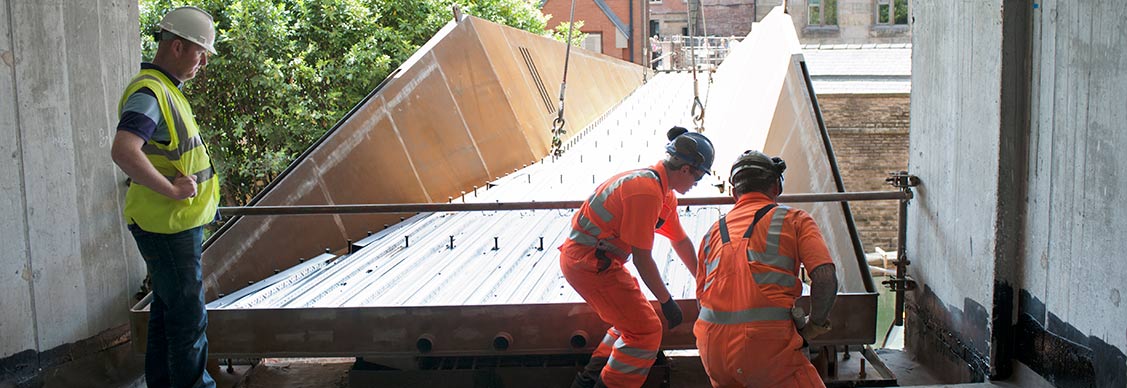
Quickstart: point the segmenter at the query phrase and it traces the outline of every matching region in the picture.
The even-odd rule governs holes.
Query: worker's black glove
[[[661,303],[662,312],[668,323],[668,329],[672,329],[682,323],[683,319],[682,311],[671,296],[667,301]]]

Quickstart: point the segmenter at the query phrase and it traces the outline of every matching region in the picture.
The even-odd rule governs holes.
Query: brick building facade
[[[701,2],[702,21],[695,24],[699,27],[692,34],[725,37],[730,36],[743,37],[750,33],[752,24],[756,19],[756,5],[754,1],[748,0],[706,0]],[[689,4],[688,0],[648,0],[650,9],[649,16],[650,35],[669,36],[688,35],[688,16]]]
[[[854,44],[911,43],[911,0],[786,0],[787,11],[792,17],[801,42],[805,44]],[[747,0],[757,4],[757,20],[761,19],[776,6],[783,5],[784,0]]]
[[[906,170],[908,165],[909,127],[909,94],[829,94],[818,96],[820,108],[828,130],[845,187],[847,191],[866,191],[893,190],[884,181],[888,172]],[[863,201],[850,203],[852,213],[866,252],[873,252],[877,246],[887,251],[897,250],[898,201]]]
[[[910,23],[910,0],[787,0],[787,11],[792,17],[801,42],[805,44],[856,44],[911,43]],[[761,19],[777,6],[783,5],[784,0],[648,0],[650,6],[649,19],[651,35],[655,32],[663,36],[688,35],[688,19],[687,12],[691,5],[690,1],[699,1],[703,16],[703,22],[694,33],[715,36],[745,36],[750,32],[753,22]]]
[[[758,7],[753,1],[741,0],[707,0],[702,3],[703,21],[705,22],[704,31],[707,35],[745,37],[750,33]]]
[[[588,39],[583,44],[583,48],[624,60],[641,64],[648,63],[648,59],[643,57],[644,50],[648,43],[646,39],[648,26],[646,16],[649,0],[576,0],[575,20],[584,22],[581,32],[588,34]],[[571,8],[571,0],[545,0],[541,5],[541,13],[552,16],[547,27],[552,29],[561,24],[567,23]]]

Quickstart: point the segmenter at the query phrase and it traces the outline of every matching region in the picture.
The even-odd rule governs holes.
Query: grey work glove
[[[800,331],[799,329],[799,333],[805,340],[809,341],[830,331],[832,328],[830,321],[828,319],[823,325],[819,325],[809,320]]]
[[[832,327],[830,321],[828,320],[822,325],[818,325],[812,322],[801,307],[796,306],[792,308],[792,318],[799,334],[805,341],[809,341],[830,331]]]
[[[671,296],[667,301],[661,303],[662,312],[669,324],[668,329],[672,330],[675,327],[682,323],[683,319],[682,311]]]

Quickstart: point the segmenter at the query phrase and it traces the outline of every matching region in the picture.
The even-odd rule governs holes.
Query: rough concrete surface
[[[953,337],[958,346],[971,351],[971,367],[979,373],[986,369],[990,338],[989,327],[994,295],[997,224],[1000,119],[1001,51],[1001,17],[998,1],[963,1],[954,3],[936,2],[917,2],[914,7],[911,119],[909,170],[922,181],[909,208],[907,251],[911,264],[909,271],[919,283],[919,289],[909,294],[912,306],[909,317],[917,326],[909,326],[907,344],[909,348],[924,349],[920,342]]]
[[[922,353],[940,354],[950,347],[979,375],[1006,374],[1011,356],[1059,386],[1127,386],[1127,326],[1127,307],[1122,302],[1122,281],[1127,275],[1121,256],[1127,244],[1120,236],[1126,232],[1123,175],[1127,162],[1117,146],[1127,140],[1122,124],[1127,117],[1121,105],[1127,85],[1126,11],[1098,2],[980,0],[949,3],[915,2],[910,168],[923,182],[910,209],[908,252],[920,289],[913,293],[909,310],[919,332],[930,333],[931,345],[913,340],[910,322],[908,347]]]
[[[0,5],[0,49],[6,66],[0,67],[0,120],[0,137],[13,140],[0,142],[0,157],[3,161],[0,166],[0,219],[9,220],[0,226],[0,246],[4,247],[6,253],[0,257],[0,299],[6,312],[0,315],[0,330],[5,333],[0,342],[0,359],[24,350],[36,348],[36,342],[29,284],[32,274],[27,244],[26,197],[23,188],[23,167],[17,104],[15,67],[16,57],[13,53],[11,16],[9,12],[11,0],[5,0]]]
[[[41,365],[58,363],[39,354],[83,340],[125,323],[131,293],[144,275],[143,265],[125,230],[118,206],[123,196],[122,177],[109,159],[109,149],[117,118],[116,109],[119,93],[138,66],[137,2],[73,1],[5,1],[0,3],[0,100],[0,132],[7,141],[0,145],[0,154],[6,161],[0,169],[0,215],[5,221],[0,240],[6,252],[0,260],[0,301],[5,308],[0,321],[0,366],[6,375],[36,370]],[[9,360],[13,354],[28,355]]]
[[[1122,103],[1127,85],[1127,53],[1122,49],[1127,43],[1126,11],[1120,8],[1056,1],[1044,1],[1034,17],[1035,42],[1033,52],[1034,80],[1030,148],[1028,219],[1025,225],[1023,288],[1044,302],[1047,309],[1085,334],[1098,337],[1127,352],[1127,303],[1122,303],[1127,267],[1123,264],[1122,252],[1127,251],[1127,240],[1117,237],[1127,234],[1127,210],[1120,203],[1127,198],[1126,158],[1120,148],[1127,140],[1123,125],[1127,118]],[[1096,24],[1101,31],[1092,31]]]

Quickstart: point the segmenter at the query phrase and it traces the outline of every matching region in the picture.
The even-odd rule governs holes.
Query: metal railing
[[[475,203],[428,203],[382,204],[319,205],[222,207],[219,212],[224,216],[261,216],[349,214],[404,213],[437,212],[532,210],[553,209],[575,209],[580,207],[584,201],[573,200],[569,201],[546,201]],[[911,198],[911,193],[904,191],[872,191],[862,192],[803,194],[786,194],[779,196],[778,202],[786,203],[832,202],[882,200],[906,200]],[[677,199],[680,206],[730,205],[735,203],[733,198],[729,196],[684,198]]]
[[[226,207],[218,209],[225,216],[265,216],[398,213],[535,210],[548,209],[575,209],[582,206],[583,200],[565,201],[543,201],[476,203],[423,203],[387,204],[318,205]],[[895,200],[899,202],[898,247],[894,263],[896,267],[895,274],[883,282],[895,295],[895,313],[893,325],[903,326],[904,292],[915,289],[916,283],[907,276],[907,267],[910,263],[906,253],[907,205],[914,196],[912,188],[919,184],[919,178],[903,171],[890,174],[886,182],[896,188],[896,191],[877,191],[803,194],[785,194],[778,197],[777,202],[784,203],[837,202]],[[730,205],[736,203],[731,196],[682,198],[677,201],[680,206]]]
[[[696,65],[699,70],[715,70],[719,65],[729,54],[735,45],[739,43],[741,38],[735,37],[722,37],[708,36],[704,37],[671,36],[650,40],[652,54],[651,67],[660,71],[672,71],[691,70],[693,66],[692,55],[696,55]]]

